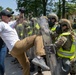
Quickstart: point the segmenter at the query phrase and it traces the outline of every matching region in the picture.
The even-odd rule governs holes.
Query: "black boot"
[[[37,71],[38,69],[38,73],[35,75],[43,75],[42,70],[40,66],[39,65]]]

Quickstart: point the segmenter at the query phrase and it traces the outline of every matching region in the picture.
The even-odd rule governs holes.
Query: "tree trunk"
[[[65,18],[65,0],[62,0],[63,4],[62,5],[62,18]]]
[[[61,0],[59,0],[59,7],[58,16],[60,20],[61,17]]]
[[[46,5],[48,0],[43,0],[43,13],[45,17],[46,15]]]

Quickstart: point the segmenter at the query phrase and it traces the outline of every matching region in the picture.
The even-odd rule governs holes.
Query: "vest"
[[[61,47],[57,52],[57,54],[59,57],[68,58],[71,60],[72,59],[75,57],[75,46],[74,42],[75,42],[73,38],[72,39],[72,44],[70,46],[70,50],[66,50],[65,48]],[[64,33],[63,33],[58,37],[62,36],[66,36],[65,37],[70,35],[70,33],[68,32]],[[66,44],[68,44],[67,42]],[[63,46],[64,46],[64,45],[63,44]]]
[[[57,25],[55,25],[50,29],[52,32],[56,31],[56,29]]]

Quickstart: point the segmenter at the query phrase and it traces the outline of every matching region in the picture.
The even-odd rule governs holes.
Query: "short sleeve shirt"
[[[0,36],[3,40],[10,51],[11,51],[15,44],[19,39],[19,38],[15,29],[12,28],[11,25],[16,25],[14,23],[16,22],[8,23],[8,24],[2,21],[1,23],[0,21]]]

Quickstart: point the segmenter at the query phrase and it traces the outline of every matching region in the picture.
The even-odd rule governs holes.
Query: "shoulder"
[[[6,24],[7,23],[1,22],[0,23],[0,32],[3,30]]]
[[[10,25],[16,22],[16,20],[12,21],[11,20],[8,24]]]
[[[0,21],[0,27],[6,25],[6,23],[2,21],[1,23]]]

